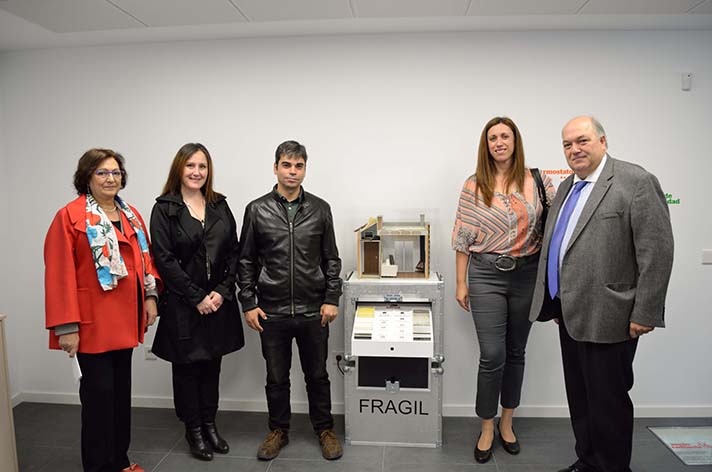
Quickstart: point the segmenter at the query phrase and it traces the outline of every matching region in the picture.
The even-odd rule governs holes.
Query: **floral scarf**
[[[99,282],[104,291],[111,290],[117,286],[120,279],[126,277],[128,273],[123,259],[120,253],[118,240],[114,226],[91,194],[86,194],[86,221],[87,235]],[[149,269],[152,265],[145,231],[142,224],[129,207],[120,197],[115,196],[115,205],[123,212],[136,234],[142,254],[144,277],[144,290],[155,290],[156,286],[155,278],[150,274]]]

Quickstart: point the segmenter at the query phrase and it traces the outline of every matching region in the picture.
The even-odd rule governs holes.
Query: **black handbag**
[[[537,188],[539,197],[543,207],[542,212],[541,218],[542,228],[542,234],[543,234],[548,214],[549,204],[547,200],[546,192],[542,178],[540,172],[538,168],[531,168],[530,171],[535,181]]]
[[[545,288],[542,308],[536,321],[545,322],[555,318],[559,318],[562,316],[560,300],[552,300],[548,293],[548,289]],[[542,226],[542,233],[543,235],[549,208],[549,204],[546,197],[546,193],[542,177],[538,168],[532,168],[530,170],[536,184],[539,197],[543,207],[541,216]]]

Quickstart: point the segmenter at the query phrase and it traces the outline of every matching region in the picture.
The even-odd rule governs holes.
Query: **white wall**
[[[9,281],[10,271],[6,270],[7,258],[8,251],[7,244],[9,231],[8,228],[8,223],[10,216],[9,212],[8,195],[7,187],[4,185],[0,185],[0,221],[4,222],[0,226],[0,241],[4,242],[0,246],[0,260],[3,268],[0,272],[0,313],[6,314],[8,308],[7,303],[9,296]],[[4,172],[8,172],[5,145],[6,139],[4,123],[6,119],[5,114],[3,90],[0,85],[0,167]],[[17,373],[17,367],[13,364],[9,364],[9,384],[11,398],[18,395],[20,391]],[[9,332],[6,336],[6,348],[8,352],[14,352],[16,343],[12,336]],[[11,319],[7,319],[3,322],[6,327],[17,323],[16,316]]]
[[[3,200],[13,199],[6,222],[14,228],[3,235],[5,283],[1,309],[8,313],[14,391],[27,400],[77,401],[66,357],[47,350],[43,325],[42,246],[45,231],[56,210],[73,197],[71,179],[78,157],[91,146],[114,147],[126,155],[130,181],[123,195],[148,217],[154,196],[159,192],[175,150],[186,141],[197,140],[207,145],[216,160],[216,188],[227,194],[234,212],[241,216],[245,203],[267,191],[275,180],[270,170],[275,146],[290,137],[306,144],[310,157],[306,188],[331,202],[345,271],[354,267],[355,251],[352,231],[369,216],[413,217],[425,209],[433,225],[433,266],[444,274],[448,298],[446,308],[444,402],[445,414],[472,415],[478,352],[471,317],[454,303],[454,256],[449,244],[457,197],[463,181],[474,169],[474,148],[483,124],[493,115],[509,114],[522,129],[529,164],[547,169],[565,168],[559,133],[564,121],[576,114],[594,113],[607,128],[612,155],[640,163],[660,177],[663,187],[683,204],[670,207],[676,239],[676,258],[667,307],[668,328],[644,337],[638,349],[634,398],[640,415],[712,415],[711,343],[712,267],[700,265],[701,249],[712,247],[712,225],[705,191],[712,164],[706,153],[712,90],[712,31],[688,32],[582,32],[467,33],[313,37],[177,43],[11,52],[0,55],[5,145]],[[530,340],[521,414],[540,415],[566,414],[558,341],[552,324],[534,326]],[[264,369],[256,334],[248,331],[246,348],[224,360],[222,397],[227,407],[264,410],[263,385]],[[134,391],[137,404],[171,405],[170,368],[164,361],[144,361],[142,349],[135,352]],[[343,386],[332,364],[335,410],[342,410]],[[306,397],[296,369],[293,396],[302,412]],[[343,348],[341,320],[332,325],[332,351]],[[680,72],[694,72],[692,92],[680,91]]]

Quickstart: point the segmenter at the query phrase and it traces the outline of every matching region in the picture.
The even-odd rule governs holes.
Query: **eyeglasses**
[[[98,169],[93,174],[99,178],[106,180],[111,175],[115,180],[119,180],[125,175],[125,171],[121,170],[115,170],[111,171],[104,169]]]

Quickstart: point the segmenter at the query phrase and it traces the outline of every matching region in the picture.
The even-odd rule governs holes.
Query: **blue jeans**
[[[297,315],[293,317],[270,317],[266,320],[261,320],[263,331],[260,336],[263,356],[266,362],[267,375],[265,388],[269,414],[269,428],[288,431],[291,416],[290,397],[290,369],[292,361],[292,340],[296,338],[301,367],[304,374],[308,398],[310,419],[315,432],[333,428],[333,419],[331,412],[330,383],[326,367],[329,331],[328,326],[321,327],[321,317]]]

